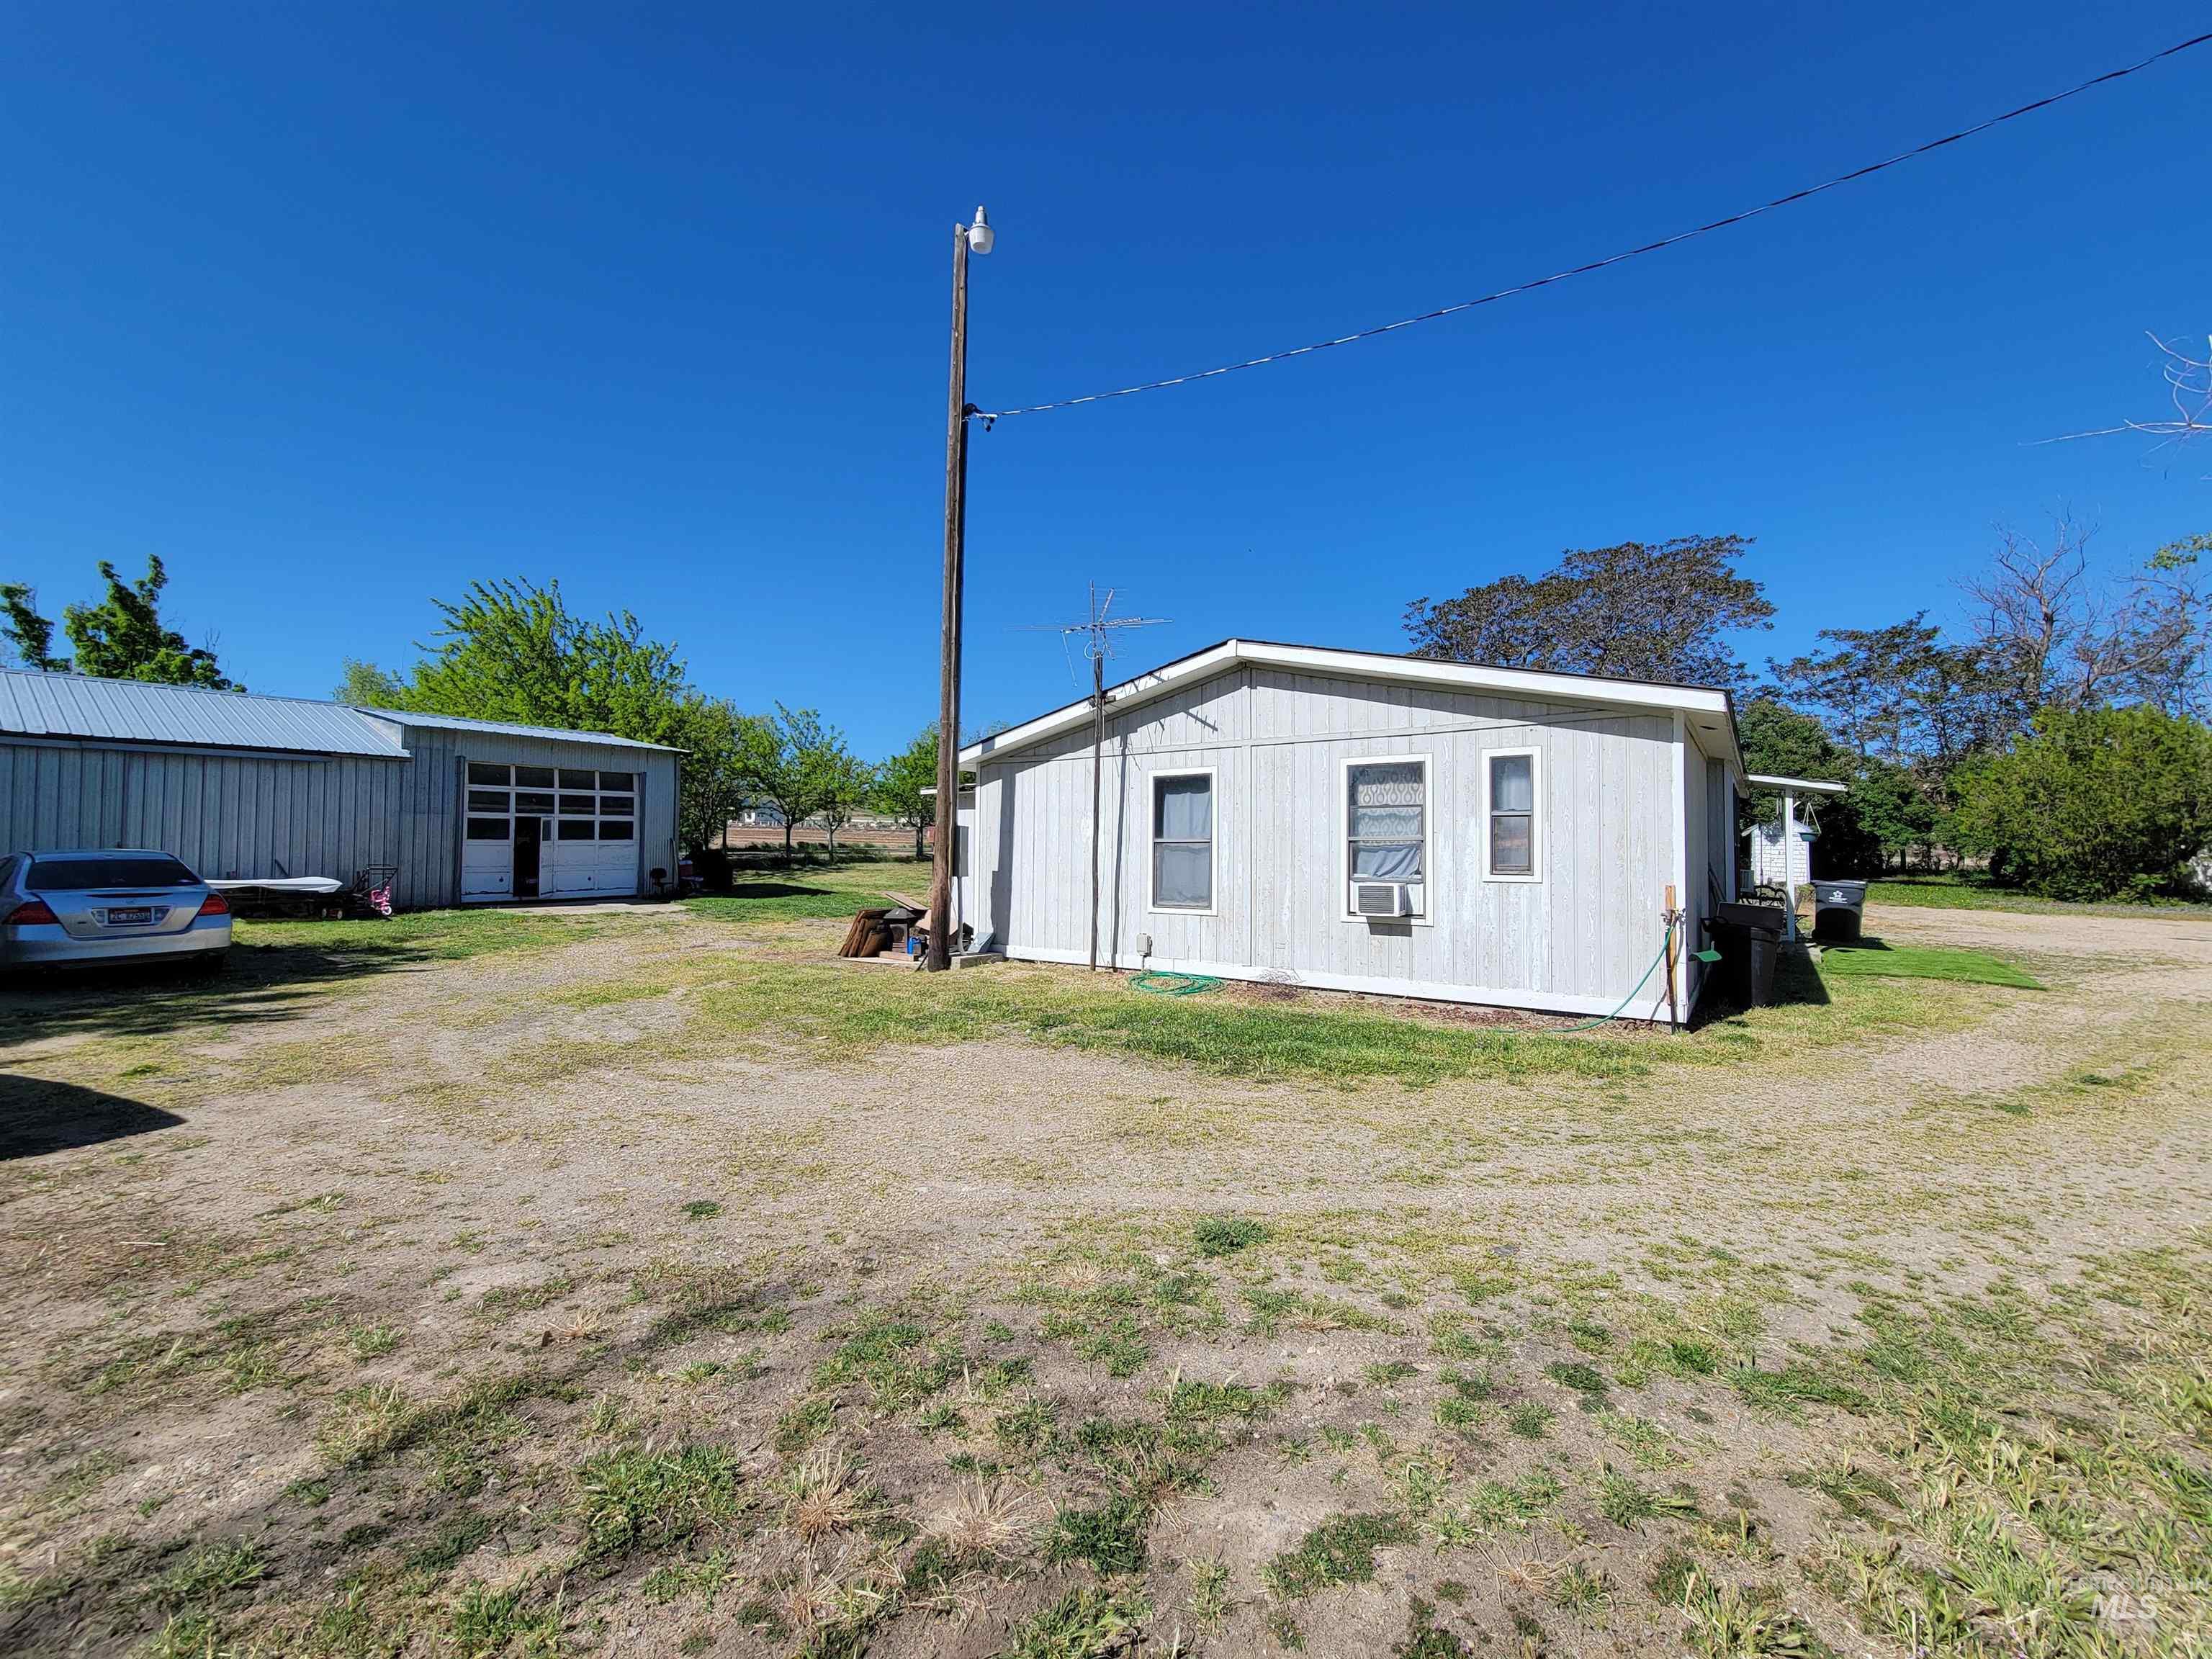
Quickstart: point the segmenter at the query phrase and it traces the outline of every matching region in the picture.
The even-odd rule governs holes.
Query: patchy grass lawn
[[[1893,876],[1869,883],[1869,902],[1912,908],[1988,909],[2034,914],[2168,916],[2212,914],[2212,902],[2166,898],[2147,903],[2123,902],[2078,902],[2046,899],[2000,885],[1973,872]]]
[[[2022,969],[1988,952],[1954,947],[1892,945],[1871,937],[1859,945],[1826,946],[1820,970],[1825,980],[1865,978],[1919,978],[2040,990],[2043,985]]]
[[[131,981],[24,999],[0,1019],[0,1650],[25,1653],[380,1656],[719,1653],[741,1656],[1566,1655],[2194,1656],[2211,1620],[2212,946],[2180,923],[2008,916],[1884,917],[1888,945],[1790,969],[1788,1002],[1681,1035],[1500,1028],[1334,997],[1148,999],[1118,977],[1027,964],[930,977],[826,960],[854,904],[927,879],[920,866],[874,864],[750,879],[783,890],[634,909],[253,927],[252,970],[216,987]]]

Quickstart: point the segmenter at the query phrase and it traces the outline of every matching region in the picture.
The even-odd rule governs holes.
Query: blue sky
[[[628,607],[684,650],[696,683],[747,708],[814,704],[874,756],[933,714],[950,228],[982,200],[1000,232],[975,267],[969,392],[985,407],[1025,403],[1212,365],[1469,296],[1760,201],[2142,55],[2191,32],[2171,10],[2015,2],[1936,7],[1164,8],[51,7],[17,13],[0,91],[0,577],[33,581],[50,611],[92,591],[94,561],[166,556],[177,618],[257,690],[325,696],[349,654],[398,665],[471,577],[556,578],[580,608]],[[1091,580],[1172,623],[1132,640],[1127,670],[1234,635],[1393,650],[1406,603],[1623,539],[1739,532],[1782,617],[1746,653],[1796,650],[1818,629],[1950,611],[2002,520],[2028,528],[2061,502],[2097,521],[2115,563],[2212,525],[2205,464],[2125,437],[2036,447],[2032,441],[2159,410],[2154,331],[2203,337],[2212,228],[2197,210],[2208,49],[1787,213],[1528,298],[1295,363],[977,433],[970,470],[969,715],[1016,720],[1073,694],[1059,644],[1016,627],[1078,616]]]

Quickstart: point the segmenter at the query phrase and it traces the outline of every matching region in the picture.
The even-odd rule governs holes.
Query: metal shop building
[[[327,876],[345,881],[371,866],[395,866],[394,903],[404,908],[647,894],[675,873],[679,751],[609,735],[82,676],[0,671],[0,852],[121,847],[167,850],[209,879]]]

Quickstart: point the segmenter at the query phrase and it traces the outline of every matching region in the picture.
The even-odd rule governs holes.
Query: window
[[[471,789],[468,794],[468,805],[471,811],[489,813],[505,813],[508,809],[508,797],[506,792],[483,789]]]
[[[1152,780],[1152,909],[1213,912],[1213,773],[1155,774]]]
[[[509,839],[508,820],[504,817],[494,818],[471,817],[467,821],[466,838],[471,841],[490,841],[505,842]]]
[[[516,768],[515,783],[517,787],[541,789],[552,789],[555,786],[555,773],[553,769],[525,766]]]
[[[601,771],[599,775],[599,787],[602,792],[630,793],[634,787],[634,775],[625,772],[615,772]]]
[[[167,854],[118,853],[101,855],[46,857],[32,860],[26,874],[25,886],[33,892],[43,890],[56,892],[118,888],[177,887],[196,884],[198,878],[182,862]]]
[[[599,809],[602,815],[628,817],[634,816],[635,797],[628,794],[603,794],[599,799]]]
[[[555,811],[556,796],[550,793],[518,792],[514,797],[516,811],[522,813],[550,814]]]
[[[591,794],[563,794],[559,796],[559,811],[562,816],[592,817],[595,810],[595,798]]]
[[[473,785],[484,785],[505,787],[509,784],[509,769],[507,765],[472,763],[468,765],[468,781]]]
[[[1540,755],[1535,750],[1492,750],[1485,757],[1485,874],[1490,879],[1531,881],[1540,879],[1539,817],[1538,812]]]
[[[587,769],[561,769],[560,776],[560,787],[565,790],[592,791],[596,787],[596,778],[593,771]]]
[[[578,819],[562,819],[558,821],[558,838],[561,842],[594,839],[595,830],[593,823],[588,818]]]
[[[1427,759],[1422,758],[1346,763],[1346,870],[1351,882],[1397,883],[1419,890],[1426,880],[1427,796]],[[1415,915],[1425,915],[1425,895],[1417,890],[1411,896]],[[1355,914],[1346,891],[1347,915]]]
[[[599,824],[599,839],[602,841],[626,841],[633,838],[633,824],[629,819],[603,819]]]

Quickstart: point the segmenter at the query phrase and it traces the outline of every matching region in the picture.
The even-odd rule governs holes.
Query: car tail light
[[[219,892],[210,891],[204,901],[198,913],[200,917],[230,915],[231,908],[224,896]]]
[[[18,926],[58,925],[58,918],[48,905],[41,899],[33,898],[19,905],[4,918],[4,926]]]

